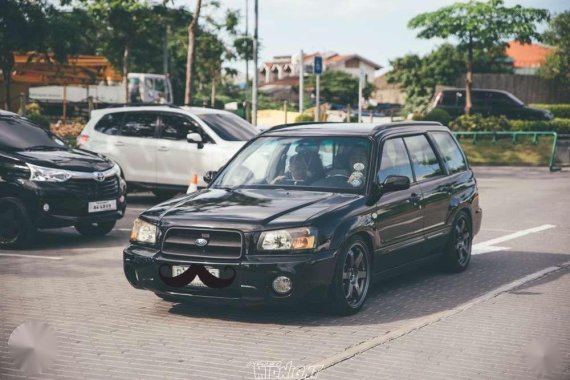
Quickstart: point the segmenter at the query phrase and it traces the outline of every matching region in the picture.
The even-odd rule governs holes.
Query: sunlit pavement
[[[138,194],[130,197],[127,215],[110,235],[101,239],[85,239],[70,228],[39,233],[34,248],[26,251],[0,251],[0,379],[24,377],[11,360],[7,343],[12,330],[28,320],[46,321],[54,330],[58,341],[57,360],[39,378],[147,379],[158,378],[271,378],[308,375],[313,370],[318,378],[541,378],[570,379],[570,217],[570,172],[551,173],[545,168],[477,168],[483,211],[483,230],[475,240],[476,248],[469,271],[458,275],[447,275],[432,267],[381,283],[373,288],[363,311],[358,315],[342,318],[329,316],[315,307],[299,306],[295,309],[237,308],[172,304],[161,300],[151,293],[130,288],[122,273],[122,249],[126,244],[132,222],[137,215],[157,201],[152,195]]]

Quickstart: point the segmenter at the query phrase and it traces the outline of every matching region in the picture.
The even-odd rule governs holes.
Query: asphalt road
[[[39,233],[32,249],[24,251],[0,251],[0,380],[25,377],[13,361],[7,343],[13,330],[26,321],[43,321],[52,327],[58,342],[55,360],[46,372],[31,378],[149,379],[160,378],[277,378],[315,376],[328,379],[347,378],[530,378],[570,379],[570,255],[570,172],[549,173],[546,168],[477,168],[484,217],[482,230],[475,240],[474,255],[468,272],[449,276],[431,266],[374,286],[362,313],[340,319],[301,305],[294,309],[236,308],[172,304],[161,300],[151,293],[131,288],[122,274],[122,248],[126,245],[132,222],[137,215],[156,201],[151,195],[139,194],[130,197],[126,216],[108,237],[97,239],[85,239],[69,228]]]

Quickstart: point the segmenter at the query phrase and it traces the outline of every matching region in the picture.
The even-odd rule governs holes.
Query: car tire
[[[444,268],[449,272],[454,273],[458,273],[466,270],[470,262],[471,256],[473,235],[471,219],[467,213],[462,211],[456,217],[453,224],[445,250],[443,258]]]
[[[105,235],[112,231],[116,224],[116,221],[111,221],[109,222],[82,223],[75,224],[75,229],[82,235],[89,237],[100,237]]]
[[[333,314],[346,316],[355,314],[360,311],[365,301],[370,286],[371,274],[371,264],[369,248],[362,238],[358,237],[353,237],[346,242],[337,259],[333,281],[330,288],[329,295],[329,302],[330,310]]]
[[[30,245],[36,232],[36,228],[30,217],[24,204],[20,199],[11,197],[0,198],[0,249],[5,249],[24,248]]]

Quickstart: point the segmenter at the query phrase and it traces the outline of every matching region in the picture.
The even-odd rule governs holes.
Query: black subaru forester
[[[126,204],[125,196],[126,184],[120,176],[119,167],[111,161],[95,153],[71,148],[64,142],[48,131],[18,115],[7,111],[0,111],[0,248],[21,248],[34,242],[34,235],[37,229],[55,228],[73,226],[83,235],[92,236],[105,235],[113,229],[117,220],[124,215]]]
[[[470,262],[473,236],[479,231],[482,217],[475,177],[460,146],[447,128],[436,123],[403,122],[381,125],[349,124],[304,124],[275,127],[263,133],[248,143],[218,172],[206,172],[207,188],[160,204],[142,213],[134,224],[130,246],[124,250],[124,271],[129,282],[136,288],[147,289],[170,301],[200,300],[218,302],[259,303],[284,303],[305,300],[327,301],[332,310],[340,314],[352,314],[361,309],[372,281],[437,259],[448,271],[459,272],[465,270]]]

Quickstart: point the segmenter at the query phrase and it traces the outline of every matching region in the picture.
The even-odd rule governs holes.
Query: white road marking
[[[405,336],[416,331],[429,326],[457,314],[465,311],[477,305],[493,299],[522,286],[530,282],[541,278],[551,273],[570,267],[570,260],[559,265],[546,268],[499,287],[454,308],[435,313],[418,319],[408,324],[382,335],[377,336],[359,343],[353,346],[348,347],[343,351],[316,362],[308,364],[303,368],[315,368],[317,372],[312,372],[306,376],[305,371],[301,371],[302,375],[295,378],[298,379],[308,379],[310,375],[314,376],[332,366],[356,356],[376,347]]]
[[[37,259],[56,260],[63,260],[63,258],[62,257],[48,256],[28,255],[24,254],[8,253],[0,253],[0,256],[12,257],[31,258]]]
[[[146,208],[140,208],[127,206],[126,211],[132,210],[135,211],[145,211],[151,208],[153,206],[150,206]]]
[[[555,225],[547,224],[519,231],[493,239],[473,245],[472,249],[472,255],[482,254],[504,250],[511,248],[505,247],[496,246],[494,245],[525,236],[529,234],[541,232],[550,229],[557,227]]]

